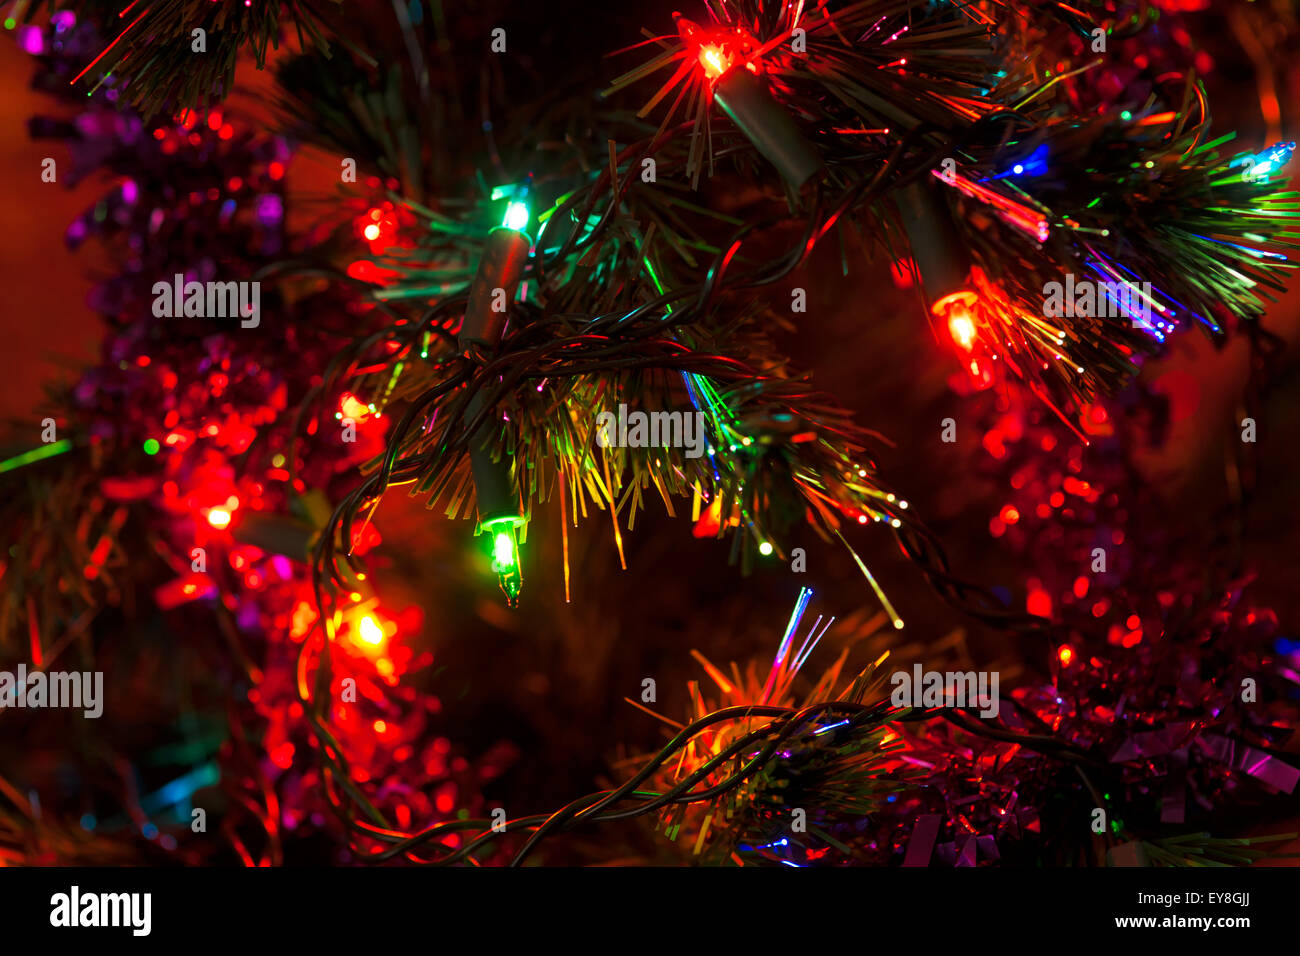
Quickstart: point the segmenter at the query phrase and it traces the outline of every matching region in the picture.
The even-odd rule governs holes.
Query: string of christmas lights
[[[234,698],[221,753],[188,740],[189,768],[133,810],[179,807],[218,776],[232,807],[223,835],[243,863],[282,863],[288,831],[324,831],[344,845],[343,862],[523,865],[579,827],[645,817],[693,862],[792,865],[1249,861],[1252,840],[1177,833],[1199,809],[1258,804],[1294,790],[1298,774],[1282,752],[1290,646],[1271,645],[1266,610],[1238,606],[1244,586],[1226,577],[1214,593],[1132,566],[1123,584],[1038,578],[1020,602],[964,579],[909,501],[888,488],[873,451],[880,439],[787,359],[773,332],[818,327],[777,303],[784,282],[829,248],[853,275],[874,260],[903,259],[952,365],[1009,404],[982,447],[1017,450],[1023,480],[989,529],[1046,570],[1025,529],[1050,519],[1072,555],[1098,533],[1125,534],[1114,494],[1126,480],[1100,396],[1119,390],[1169,338],[1193,325],[1260,344],[1264,303],[1282,290],[1297,196],[1276,186],[1293,143],[1226,156],[1194,76],[1161,77],[1133,104],[1099,88],[1080,35],[1127,41],[1156,21],[1146,8],[1129,21],[1110,8],[871,0],[843,5],[718,0],[636,47],[659,51],[591,96],[543,98],[550,105],[492,114],[495,78],[482,83],[479,113],[431,104],[463,95],[453,49],[435,69],[418,53],[427,30],[406,17],[387,42],[407,48],[390,62],[343,41],[323,67],[324,20],[308,5],[149,4],[102,40],[66,8],[19,38],[43,62],[42,85],[67,95],[94,78],[76,121],[38,118],[32,133],[70,143],[76,180],[100,168],[118,176],[110,192],[68,230],[72,248],[92,238],[118,246],[120,271],[95,291],[110,328],[102,362],[57,404],[74,437],[0,462],[23,490],[7,505],[20,532],[1,607],[3,649],[45,667],[74,642],[90,653],[96,608],[146,599],[173,621],[210,611],[201,633],[226,649],[212,682]],[[827,632],[819,623],[796,650],[810,594],[802,593],[770,668],[726,674],[703,659],[718,697],[693,689],[690,721],[619,784],[496,826],[478,792],[510,759],[498,751],[473,764],[433,729],[441,700],[409,679],[433,662],[411,642],[420,614],[397,612],[377,593],[367,555],[382,554],[375,513],[397,487],[486,533],[506,604],[519,605],[525,564],[519,538],[558,510],[566,601],[570,596],[569,530],[593,508],[607,512],[622,566],[625,530],[652,497],[690,514],[695,538],[729,537],[733,563],[788,562],[801,529],[842,545],[883,611],[866,635],[885,654],[905,623],[876,577],[872,524],[882,524],[934,591],[972,617],[1051,655],[1052,674],[1020,683],[991,720],[953,706],[897,707],[882,695],[884,655],[844,683],[843,656],[805,693],[803,669]],[[283,18],[302,24],[318,48],[287,60],[277,76],[287,127],[362,166],[360,181],[310,237],[286,227],[288,145],[225,108],[240,48],[262,66]],[[218,266],[267,285],[284,341],[149,316],[154,278],[207,281]],[[679,443],[612,444],[596,413],[619,407],[700,418],[701,454]],[[1018,381],[1104,460],[1096,475],[1059,474],[1036,453],[1063,440],[1015,388]],[[78,854],[77,840],[5,790],[7,824],[56,855]],[[487,161],[438,144],[452,116],[489,142]],[[1102,838],[1042,823],[1100,805],[1113,821]],[[180,69],[190,26],[206,24],[215,46],[199,70]],[[1268,685],[1265,708],[1242,708],[1236,687],[1250,673]],[[82,820],[115,859],[122,823]],[[159,560],[143,571],[125,557],[137,544]],[[784,818],[795,805],[811,816],[796,838]],[[1081,307],[1073,290],[1104,288]]]

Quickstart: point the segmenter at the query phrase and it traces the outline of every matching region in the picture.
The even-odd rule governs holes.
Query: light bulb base
[[[901,188],[895,199],[902,224],[909,240],[911,252],[927,301],[938,304],[947,298],[967,289],[970,266],[969,256],[959,237],[947,205],[937,193],[930,176]]]
[[[512,519],[522,522],[517,485],[512,472],[512,457],[505,454],[498,458],[493,457],[492,444],[492,426],[490,421],[479,427],[471,437],[468,455],[474,483],[479,522],[485,527],[503,520]],[[480,392],[470,398],[466,412],[466,420],[471,421],[482,412],[485,403]]]
[[[501,297],[496,290],[502,290],[506,304],[513,302],[526,267],[531,245],[529,237],[521,231],[503,226],[492,229],[486,240],[474,279],[470,286],[468,303],[459,338],[462,345],[471,339],[485,341],[494,346],[501,340],[508,315],[507,309],[493,310]]]
[[[713,90],[715,100],[719,106],[760,153],[772,163],[791,187],[798,190],[814,176],[824,169],[823,159],[798,128],[789,114],[771,95],[764,83],[747,69],[737,66],[728,70],[717,80]]]

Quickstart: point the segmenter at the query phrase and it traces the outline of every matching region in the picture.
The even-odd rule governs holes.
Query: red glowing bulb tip
[[[947,320],[949,332],[955,344],[967,352],[972,351],[977,338],[977,327],[971,310],[977,301],[977,294],[968,290],[963,290],[943,297],[933,305],[932,312],[937,316]]]
[[[737,38],[733,35],[712,36],[688,18],[675,13],[674,18],[680,37],[685,44],[693,50],[707,78],[711,81],[715,81],[736,65],[737,59],[736,53],[731,44]]]

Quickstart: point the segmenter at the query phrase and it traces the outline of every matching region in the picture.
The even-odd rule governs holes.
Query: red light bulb
[[[736,52],[730,48],[730,38],[711,35],[689,19],[678,15],[675,20],[680,37],[694,52],[709,81],[715,81],[722,76],[736,64]]]
[[[977,329],[972,309],[978,299],[976,294],[968,290],[962,290],[943,297],[933,305],[932,312],[939,318],[946,319],[949,333],[955,344],[968,353],[973,350],[977,337]]]
[[[949,329],[955,342],[965,350],[970,351],[973,345],[975,334],[975,327],[968,311],[963,307],[958,306],[949,313]]]
[[[975,308],[979,300],[977,293],[969,290],[961,290],[943,297],[932,306],[933,314],[946,322],[949,334],[955,345],[969,356],[966,365],[971,377],[979,388],[987,387],[993,380],[992,369],[982,348],[977,348],[980,344]]]

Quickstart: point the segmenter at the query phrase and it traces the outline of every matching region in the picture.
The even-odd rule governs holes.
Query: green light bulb
[[[493,531],[493,551],[492,570],[496,573],[501,589],[506,596],[508,607],[518,607],[518,595],[522,589],[522,571],[520,565],[519,548],[516,533],[516,528],[513,524],[508,528]]]
[[[526,203],[519,201],[512,201],[508,204],[502,224],[506,228],[522,232],[528,225],[530,218],[530,210]]]
[[[515,552],[515,545],[511,533],[502,531],[496,534],[494,542],[494,570],[500,570],[513,567],[517,564]]]

